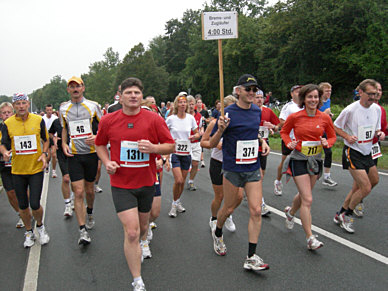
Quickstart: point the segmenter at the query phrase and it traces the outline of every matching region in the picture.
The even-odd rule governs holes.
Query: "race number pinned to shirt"
[[[267,139],[268,139],[269,133],[269,132],[268,128],[264,126],[260,126],[259,130],[259,134],[262,138]]]
[[[83,120],[70,121],[69,123],[70,133],[70,138],[73,139],[82,139],[86,138],[91,135],[92,131],[91,132],[90,120],[88,119],[85,119]]]
[[[313,156],[321,153],[322,151],[322,146],[320,141],[302,141],[302,144],[301,153],[305,155],[306,156]]]
[[[369,125],[371,126],[359,126],[358,129],[358,143],[367,143],[372,142],[373,138],[374,129],[373,126]]]
[[[251,140],[237,141],[236,148],[236,164],[252,164],[257,162],[258,154],[258,150],[259,144],[257,139],[253,140]]]
[[[130,167],[134,168],[143,167],[148,167],[149,165],[149,154],[140,152],[138,148],[138,144],[137,142],[127,141],[121,141],[120,154],[120,166],[123,167]]]
[[[372,152],[371,150],[372,155],[372,159],[376,159],[382,156],[381,149],[380,150],[380,145],[377,143],[376,143],[372,145]]]
[[[23,136],[14,136],[14,144],[16,155],[21,155],[36,154],[37,152],[37,143],[36,136],[34,135],[27,135]]]
[[[184,156],[190,155],[191,151],[191,144],[189,140],[176,140],[175,150],[175,154],[179,155]]]

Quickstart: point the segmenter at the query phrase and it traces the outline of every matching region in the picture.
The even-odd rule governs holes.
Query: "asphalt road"
[[[185,189],[182,199],[187,211],[174,219],[167,216],[172,199],[172,175],[165,172],[162,188],[162,209],[151,245],[153,257],[142,264],[142,275],[148,290],[314,290],[386,290],[388,283],[388,228],[388,210],[387,175],[380,175],[380,183],[366,200],[366,216],[355,221],[356,233],[348,234],[332,222],[334,214],[340,207],[352,183],[349,173],[336,166],[332,170],[332,177],[340,183],[337,187],[328,189],[318,182],[313,192],[314,199],[312,209],[313,225],[319,228],[319,239],[325,243],[324,247],[315,252],[308,251],[302,228],[298,223],[291,232],[285,228],[282,211],[286,205],[290,205],[296,189],[292,179],[284,188],[284,195],[278,196],[273,195],[273,182],[280,155],[271,154],[263,187],[266,203],[273,208],[273,213],[263,221],[257,252],[270,266],[270,270],[263,272],[245,271],[242,267],[248,246],[247,233],[248,209],[244,200],[233,216],[238,230],[234,233],[224,232],[224,239],[228,249],[227,256],[221,257],[214,253],[208,224],[213,193],[208,174],[208,167],[200,169],[195,181],[199,190],[191,192]],[[50,243],[42,247],[39,257],[35,249],[27,250],[22,247],[24,230],[15,229],[17,218],[3,193],[0,197],[0,290],[24,290],[38,290],[131,290],[130,284],[132,280],[123,253],[123,237],[122,228],[113,207],[108,177],[103,169],[100,185],[105,192],[96,195],[95,208],[96,227],[90,231],[92,242],[88,247],[78,247],[78,229],[75,216],[69,219],[63,218],[63,202],[60,191],[60,178],[49,178],[45,223],[51,238]],[[24,284],[35,280],[38,285],[30,284]],[[205,158],[208,166],[208,151]]]

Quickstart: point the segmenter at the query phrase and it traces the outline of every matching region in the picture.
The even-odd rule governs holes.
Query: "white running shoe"
[[[23,228],[25,226],[23,221],[20,217],[19,215],[18,223],[17,221],[16,228]]]
[[[274,193],[276,196],[280,196],[282,195],[283,185],[281,181],[280,180],[278,184],[275,179],[274,184]]]
[[[149,246],[149,244],[147,240],[145,241],[140,241],[140,244],[142,252],[142,256],[144,259],[151,258],[152,256]]]
[[[204,161],[202,159],[201,164],[201,168],[205,168],[205,166],[206,166]]]
[[[362,217],[364,216],[364,203],[360,202],[362,203],[359,203],[356,207],[353,212],[356,216],[361,218]]]
[[[79,245],[88,245],[91,241],[91,239],[86,229],[84,228],[81,230],[79,230],[80,236],[78,242]]]
[[[99,187],[99,185],[95,184],[94,188],[96,193],[100,193],[103,192],[102,188]]]
[[[56,170],[52,170],[52,178],[57,178]]]
[[[227,218],[225,222],[225,226],[227,230],[231,232],[235,232],[236,231],[236,227],[232,219],[232,215],[231,215],[228,217]]]
[[[175,204],[173,202],[171,208],[171,209],[168,214],[169,216],[174,218],[177,217],[177,208]]]
[[[210,216],[209,224],[211,231],[211,232],[215,231],[216,226],[217,224],[217,220],[213,220],[213,222],[211,217]]]
[[[93,228],[95,224],[95,220],[94,219],[93,214],[87,214],[87,220],[85,225],[88,230],[89,230]]]
[[[72,197],[71,200],[71,202],[70,202],[72,210],[76,209],[75,208],[74,203],[74,197]]]
[[[317,239],[315,235],[310,236],[307,240],[307,248],[310,250],[315,250],[321,248],[324,244],[318,240]]]
[[[261,216],[268,216],[271,212],[268,208],[266,204],[264,203],[263,202],[261,209]]]
[[[133,289],[133,291],[146,291],[145,286],[144,284],[138,284],[134,282],[132,283]]]
[[[73,211],[72,208],[71,203],[66,203],[65,205],[64,216],[67,217],[71,217],[73,215]]]
[[[152,222],[150,223],[151,229],[153,229],[157,228],[157,224],[154,222]]]
[[[218,255],[223,256],[226,254],[227,250],[226,246],[223,240],[223,236],[219,237],[221,238],[216,237],[215,232],[216,231],[212,231],[213,244],[214,250]]]
[[[182,213],[186,211],[186,210],[183,206],[182,202],[180,201],[179,201],[176,206],[177,211],[180,213]]]
[[[257,255],[255,254],[249,258],[248,255],[243,265],[244,269],[251,270],[259,271],[263,270],[267,270],[269,269],[269,265],[264,263],[263,260]]]
[[[328,178],[323,180],[322,184],[326,186],[333,187],[338,185],[337,181],[336,183],[330,176]]]
[[[150,242],[153,238],[153,234],[151,224],[149,224],[149,226],[147,236],[147,240]]]
[[[293,229],[294,225],[294,215],[293,217],[290,213],[291,207],[289,206],[287,206],[284,210],[286,217],[285,224],[287,229]]]
[[[341,223],[341,225],[340,223],[341,228],[345,229],[348,233],[354,233],[355,231],[353,225],[353,217],[346,215],[345,216],[345,212],[341,214],[340,213],[339,217],[338,217]]]
[[[35,242],[35,236],[33,232],[31,231],[26,231],[24,235],[25,237],[24,244],[24,248],[29,248],[33,246]]]
[[[50,238],[46,230],[44,225],[40,226],[42,227],[37,227],[37,229],[39,236],[39,243],[42,245],[44,245],[48,243],[50,239]]]

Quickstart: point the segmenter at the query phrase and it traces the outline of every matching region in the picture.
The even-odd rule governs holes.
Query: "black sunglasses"
[[[248,92],[253,91],[255,94],[258,90],[258,88],[256,87],[244,87],[245,91]]]

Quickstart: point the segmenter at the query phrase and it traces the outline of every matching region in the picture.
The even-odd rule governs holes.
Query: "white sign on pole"
[[[229,12],[204,12],[202,15],[202,39],[206,40],[227,39],[238,38],[238,22],[237,18],[238,14],[234,11]]]

